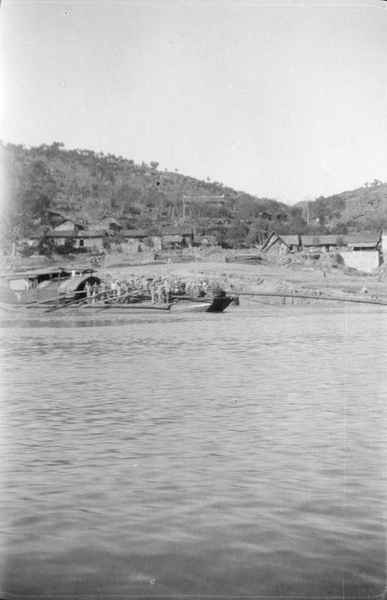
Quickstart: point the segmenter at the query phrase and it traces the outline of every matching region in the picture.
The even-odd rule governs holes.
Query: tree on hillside
[[[231,247],[236,247],[234,248],[240,247],[246,244],[246,239],[249,233],[249,229],[246,223],[240,220],[234,220],[231,225],[226,234],[226,238],[227,244]]]

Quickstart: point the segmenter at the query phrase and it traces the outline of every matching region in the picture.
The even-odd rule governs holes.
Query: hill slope
[[[369,230],[379,230],[387,227],[387,183],[376,180],[371,184],[366,183],[363,187],[352,191],[348,191],[325,198],[321,197],[312,202],[302,201],[295,206],[301,208],[304,219],[310,224],[323,226],[338,233],[344,233],[348,230],[360,231]]]
[[[132,160],[87,150],[65,150],[62,144],[56,142],[50,146],[45,145],[28,149],[20,145],[2,144],[0,148],[5,179],[3,205],[7,227],[18,227],[22,235],[28,234],[35,224],[46,222],[47,209],[55,210],[82,222],[93,223],[104,214],[108,213],[123,222],[126,227],[156,229],[164,224],[186,224],[203,228],[210,228],[220,224],[230,226],[234,220],[250,223],[264,216],[289,215],[289,206],[266,198],[258,198],[225,186],[220,182],[202,181],[174,172],[158,170],[158,162],[138,165]]]
[[[163,226],[180,225],[194,228],[197,232],[216,233],[219,243],[232,245],[260,243],[272,229],[281,234],[304,233],[342,233],[387,227],[387,184],[376,181],[362,188],[326,198],[321,197],[313,202],[303,202],[291,207],[272,199],[255,197],[206,178],[206,182],[174,171],[159,171],[157,162],[137,164],[132,160],[87,150],[66,150],[61,142],[29,148],[19,145],[0,143],[0,157],[4,179],[2,185],[1,244],[7,246],[13,241],[30,235],[49,223],[49,210],[54,210],[77,221],[92,225],[106,213],[115,218],[128,229],[144,229],[149,233],[157,233]]]

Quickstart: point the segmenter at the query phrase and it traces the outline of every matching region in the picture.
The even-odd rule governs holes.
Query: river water
[[[1,597],[156,597],[367,598],[384,592],[386,569],[385,553],[387,344],[386,309],[372,306],[270,306],[243,301],[241,307],[231,307],[223,314],[153,314],[111,317],[54,315],[2,321],[1,484]]]

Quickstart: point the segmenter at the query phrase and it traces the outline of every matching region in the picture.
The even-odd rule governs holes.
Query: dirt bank
[[[270,258],[264,256],[261,264],[242,264],[235,262],[226,262],[226,257],[241,254],[241,252],[215,249],[204,251],[186,252],[180,258],[180,262],[172,262],[178,259],[176,254],[158,256],[158,260],[154,260],[154,255],[150,253],[131,254],[120,252],[109,254],[98,259],[100,265],[95,267],[98,275],[103,279],[127,280],[143,276],[178,278],[186,282],[203,280],[219,285],[224,289],[235,294],[239,292],[275,292],[292,293],[315,292],[324,295],[355,295],[360,297],[375,296],[387,303],[387,270],[384,265],[370,275],[346,269],[341,265],[335,263],[334,257],[327,256],[317,261],[297,254]],[[40,256],[27,259],[16,259],[3,261],[2,270],[6,272],[23,268],[44,268],[48,266],[64,266],[68,264],[95,265],[96,259],[84,254],[77,257],[56,257],[48,259]]]
[[[279,264],[275,260],[254,264],[226,263],[225,258],[229,253],[224,251],[212,256],[204,257],[194,262],[174,262],[160,264],[143,261],[143,264],[132,265],[110,259],[110,264],[98,269],[98,275],[102,278],[130,279],[144,275],[150,277],[166,277],[179,278],[185,281],[194,280],[206,280],[217,283],[226,290],[234,293],[245,291],[281,291],[285,292],[319,291],[324,294],[333,295],[373,295],[387,302],[387,282],[384,278],[360,273],[348,273],[342,268],[323,268],[315,267],[311,264],[301,265],[290,260],[284,264]]]

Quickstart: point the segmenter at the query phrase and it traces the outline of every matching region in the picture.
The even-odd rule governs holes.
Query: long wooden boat
[[[13,311],[23,309],[49,313],[61,310],[72,313],[89,311],[102,312],[109,311],[124,314],[125,311],[147,311],[152,310],[162,312],[214,312],[221,313],[235,300],[233,296],[221,295],[210,297],[173,296],[171,302],[164,304],[152,304],[149,297],[133,292],[117,298],[106,297],[106,292],[99,293],[96,298],[88,299],[85,288],[86,284],[102,281],[90,272],[83,274],[71,276],[61,268],[35,271],[29,271],[8,275],[0,288],[0,308],[6,311]]]

